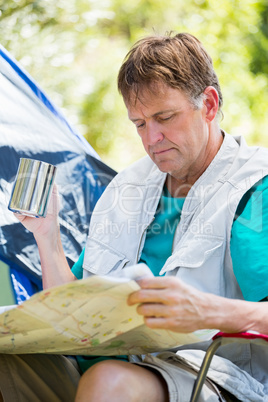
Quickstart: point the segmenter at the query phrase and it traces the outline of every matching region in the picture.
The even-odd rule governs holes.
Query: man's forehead
[[[167,86],[161,86],[158,93],[155,86],[153,91],[148,87],[143,89],[138,95],[133,93],[129,101],[125,102],[130,120],[138,119],[139,115],[146,115],[147,117],[151,116],[155,114],[159,114],[167,112],[172,110],[176,110],[180,108],[182,100],[185,100],[186,96],[181,90]]]
[[[148,103],[154,98],[159,96],[160,95],[164,95],[167,91],[167,90],[172,88],[172,87],[160,81],[153,81],[155,82],[151,82],[144,84],[136,86],[131,90],[130,91],[128,95],[128,99],[125,102],[127,106],[136,106],[136,103],[139,102],[143,104]]]

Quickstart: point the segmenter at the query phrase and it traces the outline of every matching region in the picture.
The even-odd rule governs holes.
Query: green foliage
[[[54,102],[62,109],[69,120],[87,139],[107,163],[116,169],[120,169],[143,154],[139,139],[127,117],[123,102],[117,92],[116,81],[117,73],[124,57],[130,47],[137,39],[153,33],[163,34],[167,31],[187,31],[199,37],[211,55],[223,90],[224,102],[222,127],[232,134],[243,134],[252,143],[268,144],[266,104],[268,100],[268,55],[268,0],[257,1],[249,0],[224,0],[220,2],[205,0],[140,0],[134,1],[116,0],[27,0],[0,0],[0,41],[22,64],[47,92]]]
[[[268,6],[263,4],[262,4],[260,8],[259,35],[251,35],[251,41],[252,39],[251,48],[251,55],[252,59],[250,64],[251,70],[254,74],[258,75],[263,73],[267,75],[268,73],[268,55],[267,51],[268,47]]]

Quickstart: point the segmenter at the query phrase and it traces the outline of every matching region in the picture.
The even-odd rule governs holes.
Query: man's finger
[[[159,329],[170,329],[170,321],[168,320],[164,317],[144,317],[144,321],[146,325],[150,328]]]
[[[167,295],[165,289],[142,289],[137,291],[130,294],[128,298],[128,303],[129,305],[145,303],[167,303]]]
[[[157,303],[141,303],[137,308],[137,313],[146,317],[166,317],[170,316],[170,309],[168,309],[165,305]]]
[[[176,278],[166,277],[146,277],[137,281],[140,287],[144,289],[165,289],[171,287],[173,288],[174,286],[174,279]],[[175,281],[176,283],[178,280],[176,277],[177,281]]]

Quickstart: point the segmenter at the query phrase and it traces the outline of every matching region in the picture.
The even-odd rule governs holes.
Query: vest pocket
[[[129,261],[124,254],[120,253],[119,251],[112,248],[106,244],[92,238],[88,238],[85,249],[85,255],[84,259],[83,268],[91,273],[101,275],[105,275],[109,273],[121,270]]]
[[[186,239],[175,249],[173,254],[168,261],[168,270],[178,267],[198,268],[206,263],[206,261],[216,258],[219,266],[219,261],[221,261],[223,257],[223,246],[224,240],[222,237],[218,237],[206,235],[196,235],[195,237],[190,239]]]

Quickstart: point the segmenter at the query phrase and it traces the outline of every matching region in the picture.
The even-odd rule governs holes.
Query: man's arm
[[[184,283],[179,279],[175,277],[155,278],[145,278],[139,281],[141,289],[133,293],[129,296],[128,303],[131,305],[138,304],[137,309],[138,313],[144,316],[144,320],[147,326],[151,328],[167,329],[177,332],[191,332],[200,329],[218,329],[225,332],[238,332],[252,330],[268,334],[268,320],[267,316],[268,308],[268,304],[255,302],[250,302],[225,298],[208,293],[202,292]]]
[[[38,246],[40,256],[42,272],[43,287],[47,288],[69,282],[76,279],[72,273],[65,257],[60,235],[60,229],[58,220],[59,204],[59,198],[56,186],[54,186],[46,218],[35,218],[22,215],[16,215],[19,220],[27,229],[33,233]]]

